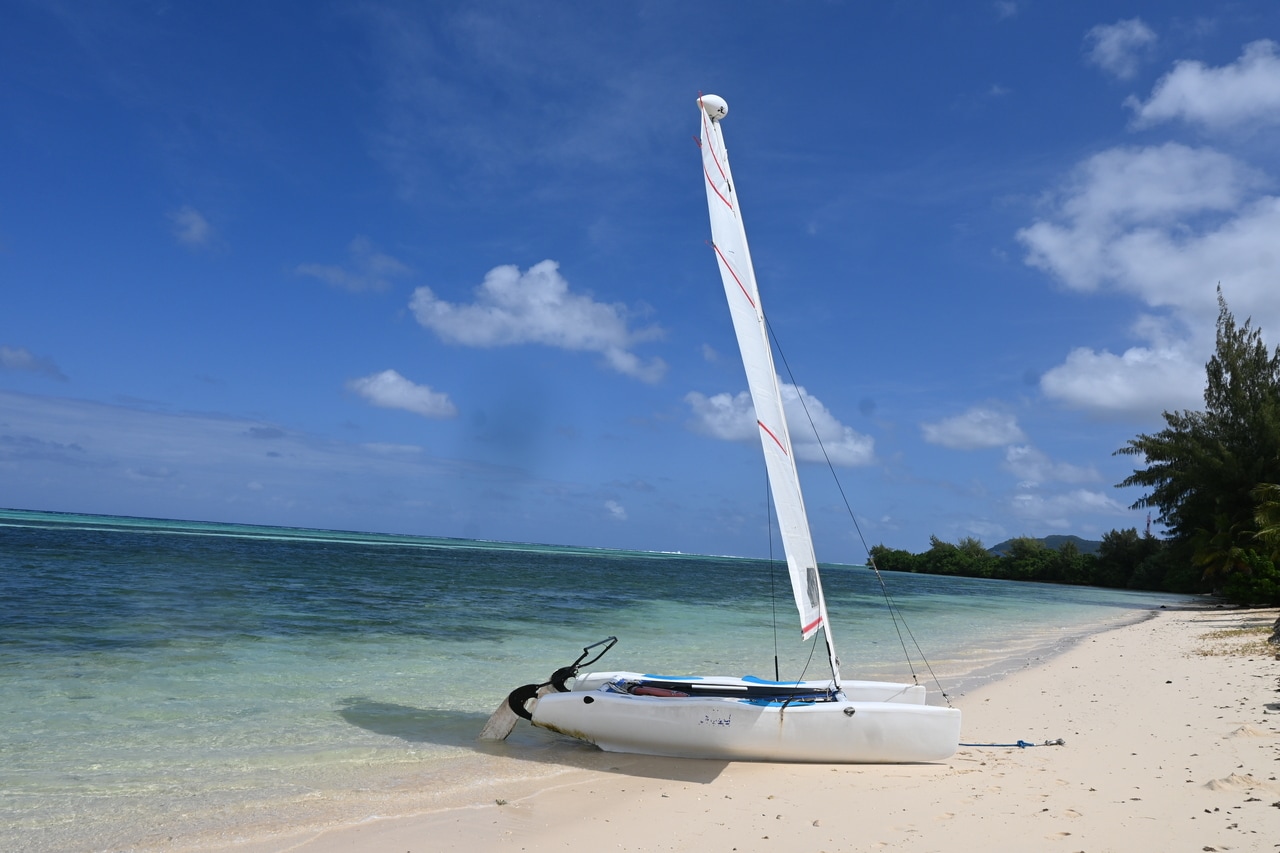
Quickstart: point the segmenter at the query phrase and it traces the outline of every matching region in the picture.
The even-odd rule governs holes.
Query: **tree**
[[[919,557],[928,573],[971,577],[990,577],[997,561],[987,550],[980,540],[972,537],[962,538],[958,544],[952,544],[944,541],[935,536],[930,536],[931,548]]]
[[[1192,594],[1202,591],[1204,587],[1203,572],[1193,565],[1185,552],[1180,551],[1167,542],[1162,542],[1162,547],[1144,559],[1134,570],[1127,583],[1128,589],[1143,590],[1161,590],[1170,592]]]
[[[1251,493],[1259,483],[1280,483],[1280,347],[1268,354],[1259,329],[1251,328],[1251,320],[1238,327],[1219,288],[1215,353],[1206,365],[1205,411],[1164,412],[1165,429],[1133,438],[1116,453],[1144,458],[1148,467],[1134,470],[1119,486],[1141,486],[1149,490],[1132,508],[1158,507],[1161,521],[1171,533],[1171,544],[1177,558],[1203,557],[1208,578],[1246,571],[1249,564],[1242,552],[1251,549],[1256,529],[1256,502]]]
[[[1245,555],[1246,569],[1228,576],[1223,588],[1223,594],[1231,600],[1246,604],[1269,605],[1280,605],[1280,573],[1272,561],[1255,551],[1246,551]]]
[[[972,537],[962,537],[957,544],[957,552],[963,566],[963,572],[966,576],[987,578],[992,576],[998,561],[978,538]]]
[[[1093,555],[1081,553],[1075,542],[1067,541],[1053,553],[1044,568],[1044,575],[1037,579],[1049,582],[1080,585],[1089,583],[1096,570],[1097,559]]]
[[[1256,503],[1254,519],[1256,527],[1255,538],[1274,562],[1280,561],[1280,484],[1270,483],[1259,483],[1253,490],[1252,495]]]
[[[899,549],[891,549],[882,544],[871,547],[870,552],[870,557],[876,568],[882,571],[917,572],[916,562],[918,557],[905,550]]]
[[[1203,579],[1211,582],[1223,579],[1237,572],[1249,571],[1251,550],[1245,547],[1241,543],[1253,538],[1249,531],[1241,530],[1239,525],[1233,525],[1225,512],[1215,515],[1213,529],[1198,528],[1191,539],[1194,562],[1203,569]]]
[[[999,577],[1014,580],[1040,580],[1045,578],[1048,568],[1054,557],[1055,552],[1046,547],[1040,539],[1023,536],[1014,538],[1010,541],[1008,550],[1000,562]]]
[[[1149,533],[1140,536],[1135,527],[1123,531],[1113,530],[1103,535],[1099,548],[1093,581],[1096,585],[1119,588],[1126,588],[1141,564],[1161,550],[1164,543]]]

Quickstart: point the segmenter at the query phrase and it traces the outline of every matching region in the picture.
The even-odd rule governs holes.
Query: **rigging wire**
[[[793,386],[796,390],[796,394],[839,493],[864,549],[867,553],[868,567],[872,569],[878,581],[913,680],[918,685],[919,680],[903,633],[904,629],[922,662],[948,706],[952,707],[950,696],[946,692],[914,635],[907,624],[904,613],[891,595],[878,568],[840,480],[815,424],[813,417],[801,393],[779,341],[766,316],[765,323],[767,332]]]

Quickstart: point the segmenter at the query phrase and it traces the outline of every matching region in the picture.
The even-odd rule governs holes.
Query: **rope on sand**
[[[1026,741],[1020,739],[1015,743],[963,743],[957,744],[961,747],[1013,748],[1017,748],[1022,749],[1039,746],[1065,746],[1065,740],[1061,738],[1054,740],[1048,740],[1039,744]]]

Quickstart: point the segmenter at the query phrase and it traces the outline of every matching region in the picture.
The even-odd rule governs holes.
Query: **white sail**
[[[485,728],[486,737],[501,739],[511,730],[513,715],[527,719],[534,725],[617,752],[722,760],[877,763],[937,761],[955,754],[960,735],[960,711],[928,705],[923,685],[891,682],[841,681],[769,340],[719,124],[728,111],[723,99],[707,95],[698,101],[703,114],[702,146],[714,245],[750,388],[804,638],[824,630],[833,680],[769,681],[752,676],[696,675],[656,676],[633,671],[583,672],[617,641],[614,636],[585,648],[575,663],[556,670],[547,682],[524,685],[513,690]]]
[[[824,628],[833,672],[839,682],[838,663],[834,648],[807,517],[768,334],[740,210],[719,122],[727,113],[727,104],[717,96],[707,94],[698,100],[702,120],[701,147],[713,243],[756,414],[772,496],[779,524],[795,601],[800,616],[802,637],[807,639],[820,628]]]

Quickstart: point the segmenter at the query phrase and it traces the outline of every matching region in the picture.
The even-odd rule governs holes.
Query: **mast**
[[[725,101],[714,94],[699,97],[702,128],[700,141],[713,244],[753,402],[773,500],[779,524],[794,597],[800,619],[802,639],[809,639],[819,628],[823,628],[834,681],[839,686],[840,673],[797,470],[765,319],[720,125],[729,110]]]

